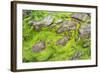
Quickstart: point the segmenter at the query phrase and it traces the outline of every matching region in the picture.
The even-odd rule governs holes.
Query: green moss
[[[77,25],[77,29],[75,30],[67,31],[63,33],[59,34],[58,35],[55,31],[61,26],[59,24],[56,26],[52,28],[48,27],[42,27],[41,31],[36,31],[33,26],[30,26],[28,22],[31,20],[35,20],[37,21],[41,20],[45,17],[49,15],[50,15],[55,18],[54,19],[54,20],[52,24],[53,26],[58,19],[62,19],[63,21],[66,20],[71,20],[71,14],[73,13],[69,12],[55,12],[41,11],[37,11],[39,10],[35,11],[33,10],[31,14],[26,18],[23,19],[23,62],[33,62],[48,61],[57,61],[70,60],[73,55],[74,55],[76,51],[82,51],[85,53],[80,57],[79,58],[80,60],[89,59],[90,59],[91,56],[90,47],[84,48],[82,46],[84,42],[84,39],[82,39],[78,41],[75,40],[78,38],[79,34],[78,29],[79,31],[80,26],[79,22]],[[34,45],[38,42],[40,41],[45,41],[46,43],[46,48],[40,52],[33,52],[32,49],[33,45]],[[62,39],[64,35],[69,36],[70,36],[70,38],[66,45],[65,46],[57,45],[56,44],[57,40]]]

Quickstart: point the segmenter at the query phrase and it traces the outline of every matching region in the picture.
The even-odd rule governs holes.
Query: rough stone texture
[[[73,60],[77,60],[85,53],[82,51],[76,51],[72,58],[70,59]]]
[[[32,47],[32,51],[35,52],[40,52],[44,49],[45,49],[46,46],[44,41],[41,41],[39,42]]]
[[[78,35],[82,38],[86,38],[85,37],[87,38],[90,37],[91,31],[91,25],[89,24],[85,24],[81,25],[81,26],[79,30],[80,35]]]
[[[67,28],[65,27],[61,26],[55,31],[59,34],[63,32],[67,31]]]
[[[60,19],[56,21],[55,24],[58,24],[64,22],[62,21],[64,20]]]
[[[73,21],[64,21],[61,25],[57,30],[56,32],[59,33],[66,32],[64,31],[71,30],[75,30],[76,29],[76,25],[77,23]]]
[[[86,13],[74,13],[73,15],[72,13],[72,18],[73,18],[83,21],[87,21],[85,20],[89,19],[89,15]]]
[[[64,36],[63,38],[59,39],[56,43],[56,45],[60,45],[65,46],[68,41],[68,37]]]
[[[52,24],[53,20],[54,19],[50,16],[46,16],[48,17],[45,17],[43,21],[45,26],[48,26]]]
[[[43,19],[44,20],[38,21],[30,21],[29,24],[34,26],[35,28],[35,30],[39,30],[44,26],[48,26],[52,24],[53,20],[54,19],[50,16],[48,16]]]
[[[68,23],[68,27],[67,25],[68,30],[75,30],[76,28],[77,23],[73,21],[69,21]]]
[[[86,48],[90,46],[89,40],[88,42],[87,42],[83,44],[83,48]]]
[[[31,14],[31,11],[23,10],[23,17],[27,16]]]

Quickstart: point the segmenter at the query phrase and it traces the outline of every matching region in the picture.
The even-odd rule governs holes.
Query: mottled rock
[[[79,33],[79,35],[81,38],[85,38],[86,36],[86,38],[90,37],[91,33],[91,25],[89,24],[85,24],[81,25],[81,26],[79,30],[80,35]]]
[[[70,21],[66,20],[62,22],[62,24],[65,28],[67,24],[68,25],[69,22]]]
[[[34,26],[35,28],[35,30],[39,30],[44,26],[48,26],[52,24],[53,20],[54,19],[50,16],[48,16],[43,19],[44,20],[38,21],[29,21],[29,24]]]
[[[51,25],[53,21],[53,17],[52,16],[48,16],[44,18],[42,22],[44,22],[44,25],[47,26]]]
[[[91,46],[91,40],[89,39],[85,39],[82,45],[83,48],[87,48]]]
[[[60,19],[56,21],[55,24],[58,24],[64,22],[62,21],[64,20]]]
[[[40,31],[41,28],[42,27],[37,25],[34,27],[36,31]]]
[[[29,16],[30,15],[32,11],[30,10],[23,10],[23,17]]]
[[[68,23],[68,27],[67,25],[68,30],[75,30],[76,28],[77,23],[73,21],[69,21]]]
[[[45,49],[46,46],[44,41],[41,41],[37,43],[32,47],[32,51],[35,52],[40,52]]]
[[[76,25],[77,23],[73,21],[69,20],[71,21],[64,21],[60,27],[58,28],[56,32],[59,33],[66,32],[64,31],[71,30],[75,30],[76,29]]]
[[[82,51],[76,51],[72,58],[70,59],[73,60],[77,60],[85,53]]]
[[[67,31],[67,27],[64,27],[62,26],[58,28],[56,32],[59,34],[60,33]]]
[[[71,17],[81,21],[87,21],[88,18],[89,20],[89,14],[87,13],[74,13],[74,15],[73,13]]]
[[[56,45],[60,45],[65,46],[69,39],[67,36],[62,37],[64,38],[59,39],[56,43]]]
[[[90,46],[90,44],[91,43],[87,42],[83,44],[83,48],[86,48]]]

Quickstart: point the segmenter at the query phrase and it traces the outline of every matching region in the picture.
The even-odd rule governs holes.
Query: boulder
[[[32,51],[35,52],[40,52],[45,49],[46,46],[44,41],[41,41],[37,43],[32,47]]]

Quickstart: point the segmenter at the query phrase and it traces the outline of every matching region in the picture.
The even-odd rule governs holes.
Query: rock
[[[68,31],[71,30],[75,30],[76,28],[76,24],[78,23],[73,21],[69,20],[71,21],[64,21],[60,27],[58,28],[56,32],[59,33],[60,33],[64,32],[68,30]]]
[[[52,16],[48,15],[50,16],[48,16],[43,19],[44,20],[40,22],[44,22],[44,25],[47,26],[51,25],[54,19],[53,20]]]
[[[67,24],[68,26],[68,22],[70,21],[66,20],[65,21],[64,20],[62,24],[65,28]]]
[[[42,27],[37,25],[34,27],[36,31],[40,31],[41,28]]]
[[[64,20],[60,19],[56,21],[55,24],[58,24],[64,22],[62,21]]]
[[[79,30],[79,34],[80,32],[79,36],[82,38],[87,38],[91,36],[91,25],[89,24],[84,24],[83,26],[82,24]]]
[[[61,33],[67,31],[67,27],[68,21],[62,21],[64,22],[60,24],[62,25],[56,30],[57,33]]]
[[[72,58],[70,59],[72,60],[76,60],[80,58],[84,53],[83,51],[76,51]]]
[[[37,43],[32,47],[32,51],[35,52],[40,52],[45,49],[46,46],[44,41],[41,41]]]
[[[63,38],[59,39],[56,43],[56,45],[60,45],[65,46],[69,39],[68,37],[64,36]]]
[[[75,30],[76,29],[76,25],[77,23],[73,21],[69,21],[68,24],[67,29],[70,30]]]
[[[90,46],[90,44],[91,43],[87,42],[83,44],[83,48],[86,48]]]
[[[67,28],[62,26],[60,27],[55,31],[59,34],[63,32],[67,31]]]
[[[23,17],[29,16],[30,15],[32,11],[30,10],[23,10]]]
[[[74,13],[74,15],[73,13],[71,17],[81,21],[87,21],[88,18],[89,20],[89,14],[85,13]]]
[[[84,39],[82,46],[83,48],[87,48],[91,47],[91,39]]]
[[[48,26],[52,24],[53,20],[54,19],[50,16],[48,16],[43,19],[44,20],[38,21],[29,21],[29,25],[33,25],[35,28],[35,30],[39,30],[44,26]]]

